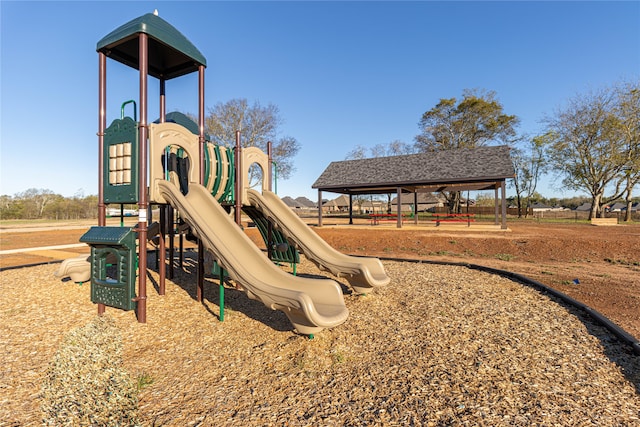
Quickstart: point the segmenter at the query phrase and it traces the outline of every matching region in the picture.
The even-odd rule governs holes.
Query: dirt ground
[[[569,224],[518,222],[508,223],[509,231],[488,231],[471,228],[437,227],[406,227],[400,230],[391,225],[382,225],[374,227],[341,225],[328,218],[321,228],[314,228],[319,235],[335,248],[344,253],[395,258],[406,258],[476,264],[519,273],[560,291],[586,304],[605,315],[637,338],[640,338],[640,225],[594,226],[583,224]],[[63,226],[47,225],[17,230],[2,226],[0,250],[71,244],[76,243],[89,226],[85,223]],[[63,254],[54,250],[50,255],[39,251],[0,255],[0,267],[50,261]],[[247,233],[255,240],[260,239],[256,229],[248,228]],[[86,248],[70,248],[64,252],[86,253]]]

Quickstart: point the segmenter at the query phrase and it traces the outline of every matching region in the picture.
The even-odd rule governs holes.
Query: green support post
[[[224,284],[224,269],[221,267],[219,267],[219,281],[220,279],[219,286],[219,310],[220,314],[219,317],[220,322],[224,322],[224,291],[225,293],[223,282]]]

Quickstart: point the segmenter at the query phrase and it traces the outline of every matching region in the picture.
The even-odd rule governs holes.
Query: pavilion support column
[[[349,194],[349,224],[352,225],[353,225],[353,199],[352,194]]]
[[[502,222],[501,229],[507,229],[506,217],[507,213],[506,198],[506,182],[503,180],[501,183],[501,200]]]
[[[397,207],[397,228],[402,228],[402,200],[401,202],[402,189],[401,187],[397,187],[397,202],[398,200]]]
[[[499,224],[499,188],[497,184],[496,183],[494,190],[495,209],[494,220],[494,224],[497,225]]]
[[[417,225],[418,225],[418,195],[417,191],[414,191],[414,224]]]
[[[323,223],[322,216],[322,192],[319,188],[318,193],[318,227],[322,227]]]

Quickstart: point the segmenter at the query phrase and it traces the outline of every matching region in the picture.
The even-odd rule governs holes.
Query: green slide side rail
[[[269,220],[263,215],[261,211],[251,206],[244,206],[243,210],[251,219],[256,225],[259,230],[265,244],[267,246],[270,259],[275,262],[285,262],[293,264],[298,264],[300,260],[299,252],[289,242],[285,235],[274,227],[272,226],[273,247],[270,247],[268,234]],[[282,243],[286,243],[288,246],[287,250],[283,252],[276,250],[275,246],[282,244]]]

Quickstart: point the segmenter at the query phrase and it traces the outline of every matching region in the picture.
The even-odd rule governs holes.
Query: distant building
[[[432,193],[417,193],[417,199],[418,205],[417,212],[424,212],[434,208],[443,207],[445,206],[446,199],[440,195],[435,195]],[[414,198],[414,194],[403,193],[401,196],[401,210],[411,212],[413,211],[415,202]],[[397,203],[398,197],[394,197],[391,202],[393,212],[396,212],[397,208]]]
[[[620,212],[624,210],[626,210],[626,203],[621,203],[619,202],[609,206],[607,210],[610,212]]]
[[[317,203],[312,201],[305,197],[301,196],[302,197],[297,197],[295,200],[303,206],[303,207],[308,208],[317,208]]]
[[[563,211],[567,209],[565,207],[556,205],[557,206],[551,206],[540,203],[535,203],[531,205],[531,208],[533,212],[538,212],[559,211]]]

